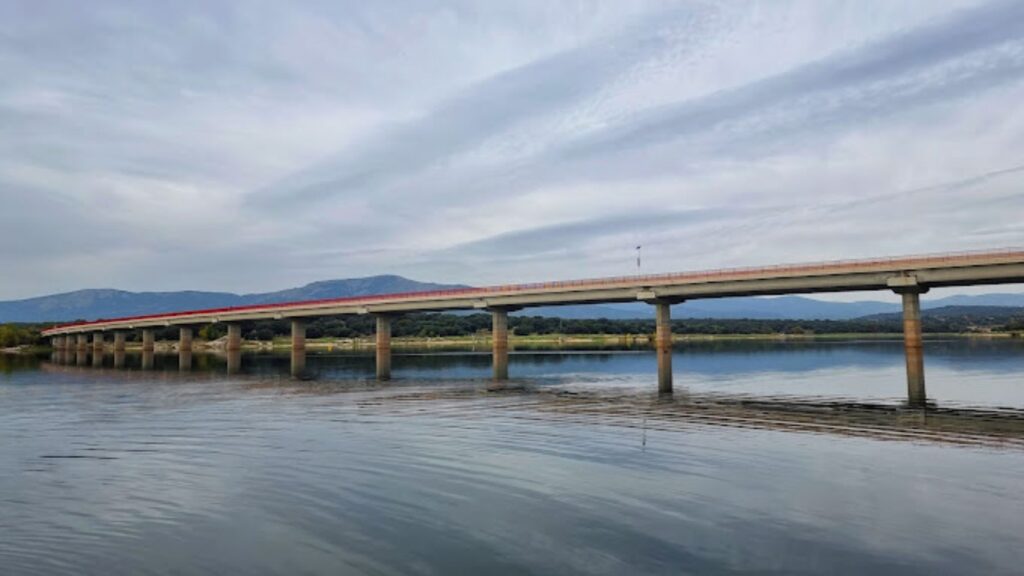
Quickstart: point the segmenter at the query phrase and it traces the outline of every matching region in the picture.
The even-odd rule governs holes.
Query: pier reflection
[[[190,350],[183,350],[178,353],[179,360],[178,367],[179,371],[184,372],[188,372],[192,370],[193,358],[193,352]]]
[[[78,366],[67,366],[58,353],[36,366],[44,371],[101,374],[102,378],[138,382],[138,369],[159,371],[160,378],[177,377],[176,372],[192,371],[191,380],[200,375],[215,383],[224,372],[246,375],[240,380],[222,381],[249,391],[263,391],[273,387],[285,393],[334,395],[351,394],[356,402],[366,394],[384,411],[392,414],[429,412],[445,405],[444,414],[476,415],[483,406],[498,402],[514,413],[514,418],[559,420],[648,431],[677,431],[697,427],[717,426],[891,440],[1024,448],[1024,408],[991,409],[930,404],[922,407],[896,403],[833,399],[823,396],[806,397],[698,392],[681,389],[673,398],[647,393],[646,380],[630,390],[580,386],[576,380],[520,380],[501,387],[492,387],[489,378],[435,378],[409,377],[383,383],[373,380],[373,357],[324,358],[299,352],[290,356],[246,356],[236,351],[228,354],[177,355],[131,354],[99,368],[89,367],[85,353],[64,356]],[[314,365],[319,377],[311,382],[310,359],[329,363],[350,360],[364,376],[340,373],[325,375],[323,366]],[[461,362],[477,363],[473,357],[448,357],[450,375]],[[601,370],[603,360],[594,356],[590,370]],[[433,366],[439,358],[424,356],[423,360]],[[545,366],[553,361],[549,356],[536,359]],[[123,361],[127,369],[115,368]]]
[[[232,375],[240,373],[241,370],[242,356],[241,350],[229,350],[226,354],[227,374]]]

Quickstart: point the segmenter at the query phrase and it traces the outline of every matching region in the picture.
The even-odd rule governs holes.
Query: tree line
[[[684,335],[818,335],[900,333],[903,325],[896,319],[808,320],[739,319],[677,319],[672,322],[674,333]],[[565,319],[536,316],[509,316],[509,328],[515,335],[628,335],[651,334],[655,329],[654,319]],[[397,316],[392,323],[392,334],[396,337],[445,337],[486,335],[491,329],[491,316],[485,313],[460,315],[437,313],[419,313]],[[348,338],[371,337],[375,332],[375,318],[371,315],[313,318],[307,322],[307,338]],[[980,331],[1024,332],[1024,316],[998,324],[980,325],[969,317],[923,319],[923,330],[927,333],[966,333]],[[53,324],[0,324],[0,347],[42,344],[41,330]],[[286,320],[259,320],[242,323],[243,339],[266,341],[290,335],[290,322]],[[227,335],[227,324],[219,323],[201,327],[196,336],[201,339],[214,340]],[[157,340],[176,340],[179,335],[177,326],[156,329]],[[142,336],[138,330],[128,333],[129,341],[138,341]]]

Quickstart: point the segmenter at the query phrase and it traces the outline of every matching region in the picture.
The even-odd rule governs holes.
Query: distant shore
[[[549,334],[550,335],[510,336],[509,343],[512,348],[525,349],[576,349],[589,346],[646,348],[653,346],[653,335]],[[902,333],[841,333],[837,334],[675,334],[672,342],[721,342],[740,341],[763,342],[801,342],[855,340],[902,340]],[[490,335],[438,337],[393,337],[392,348],[421,349],[490,349]],[[373,337],[319,338],[306,340],[306,348],[310,350],[372,350],[376,344]],[[1020,338],[1020,333],[931,333],[923,335],[926,340],[947,338],[970,339],[997,339]],[[267,341],[245,340],[242,345],[243,350],[254,351],[288,350],[291,346],[290,338],[285,337]],[[192,348],[197,351],[222,351],[226,344],[224,338],[212,341],[195,340]],[[50,349],[45,347],[26,346],[2,349],[3,353],[34,353]],[[157,351],[167,352],[177,350],[177,341],[159,341],[154,344]],[[141,342],[127,342],[126,350],[141,351]]]

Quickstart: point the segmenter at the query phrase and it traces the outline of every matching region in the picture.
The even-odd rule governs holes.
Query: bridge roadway
[[[241,349],[241,321],[265,319],[290,319],[292,327],[293,366],[304,366],[305,324],[307,318],[338,315],[373,314],[376,318],[377,377],[383,380],[391,378],[391,318],[402,313],[481,309],[491,312],[494,379],[508,379],[507,313],[527,307],[641,301],[655,305],[659,392],[672,392],[670,305],[689,300],[726,297],[878,290],[892,290],[902,295],[909,403],[918,404],[925,402],[924,374],[919,297],[933,287],[1024,283],[1024,249],[814,263],[551,282],[431,291],[186,311],[57,325],[43,332],[57,350],[87,352],[91,333],[93,351],[105,350],[105,332],[113,332],[115,353],[125,351],[125,330],[142,330],[143,353],[154,351],[154,327],[180,326],[179,353],[191,353],[194,326],[221,322],[228,323],[227,351]]]

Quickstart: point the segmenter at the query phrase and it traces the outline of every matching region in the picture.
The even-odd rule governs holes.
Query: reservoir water
[[[292,378],[288,355],[245,355],[238,374],[227,375],[227,358],[196,353],[183,372],[177,356],[158,356],[146,372],[139,357],[129,354],[125,368],[113,369],[113,359],[0,356],[0,574],[1022,574],[1024,565],[1024,342],[1017,340],[927,341],[928,408],[907,407],[901,343],[853,340],[829,342],[726,342],[681,344],[675,350],[676,393],[670,398],[657,396],[654,353],[648,350],[516,351],[510,358],[511,383],[499,387],[489,381],[490,356],[482,352],[395,352],[391,383],[374,382],[372,355],[349,352],[309,353],[302,378]]]

